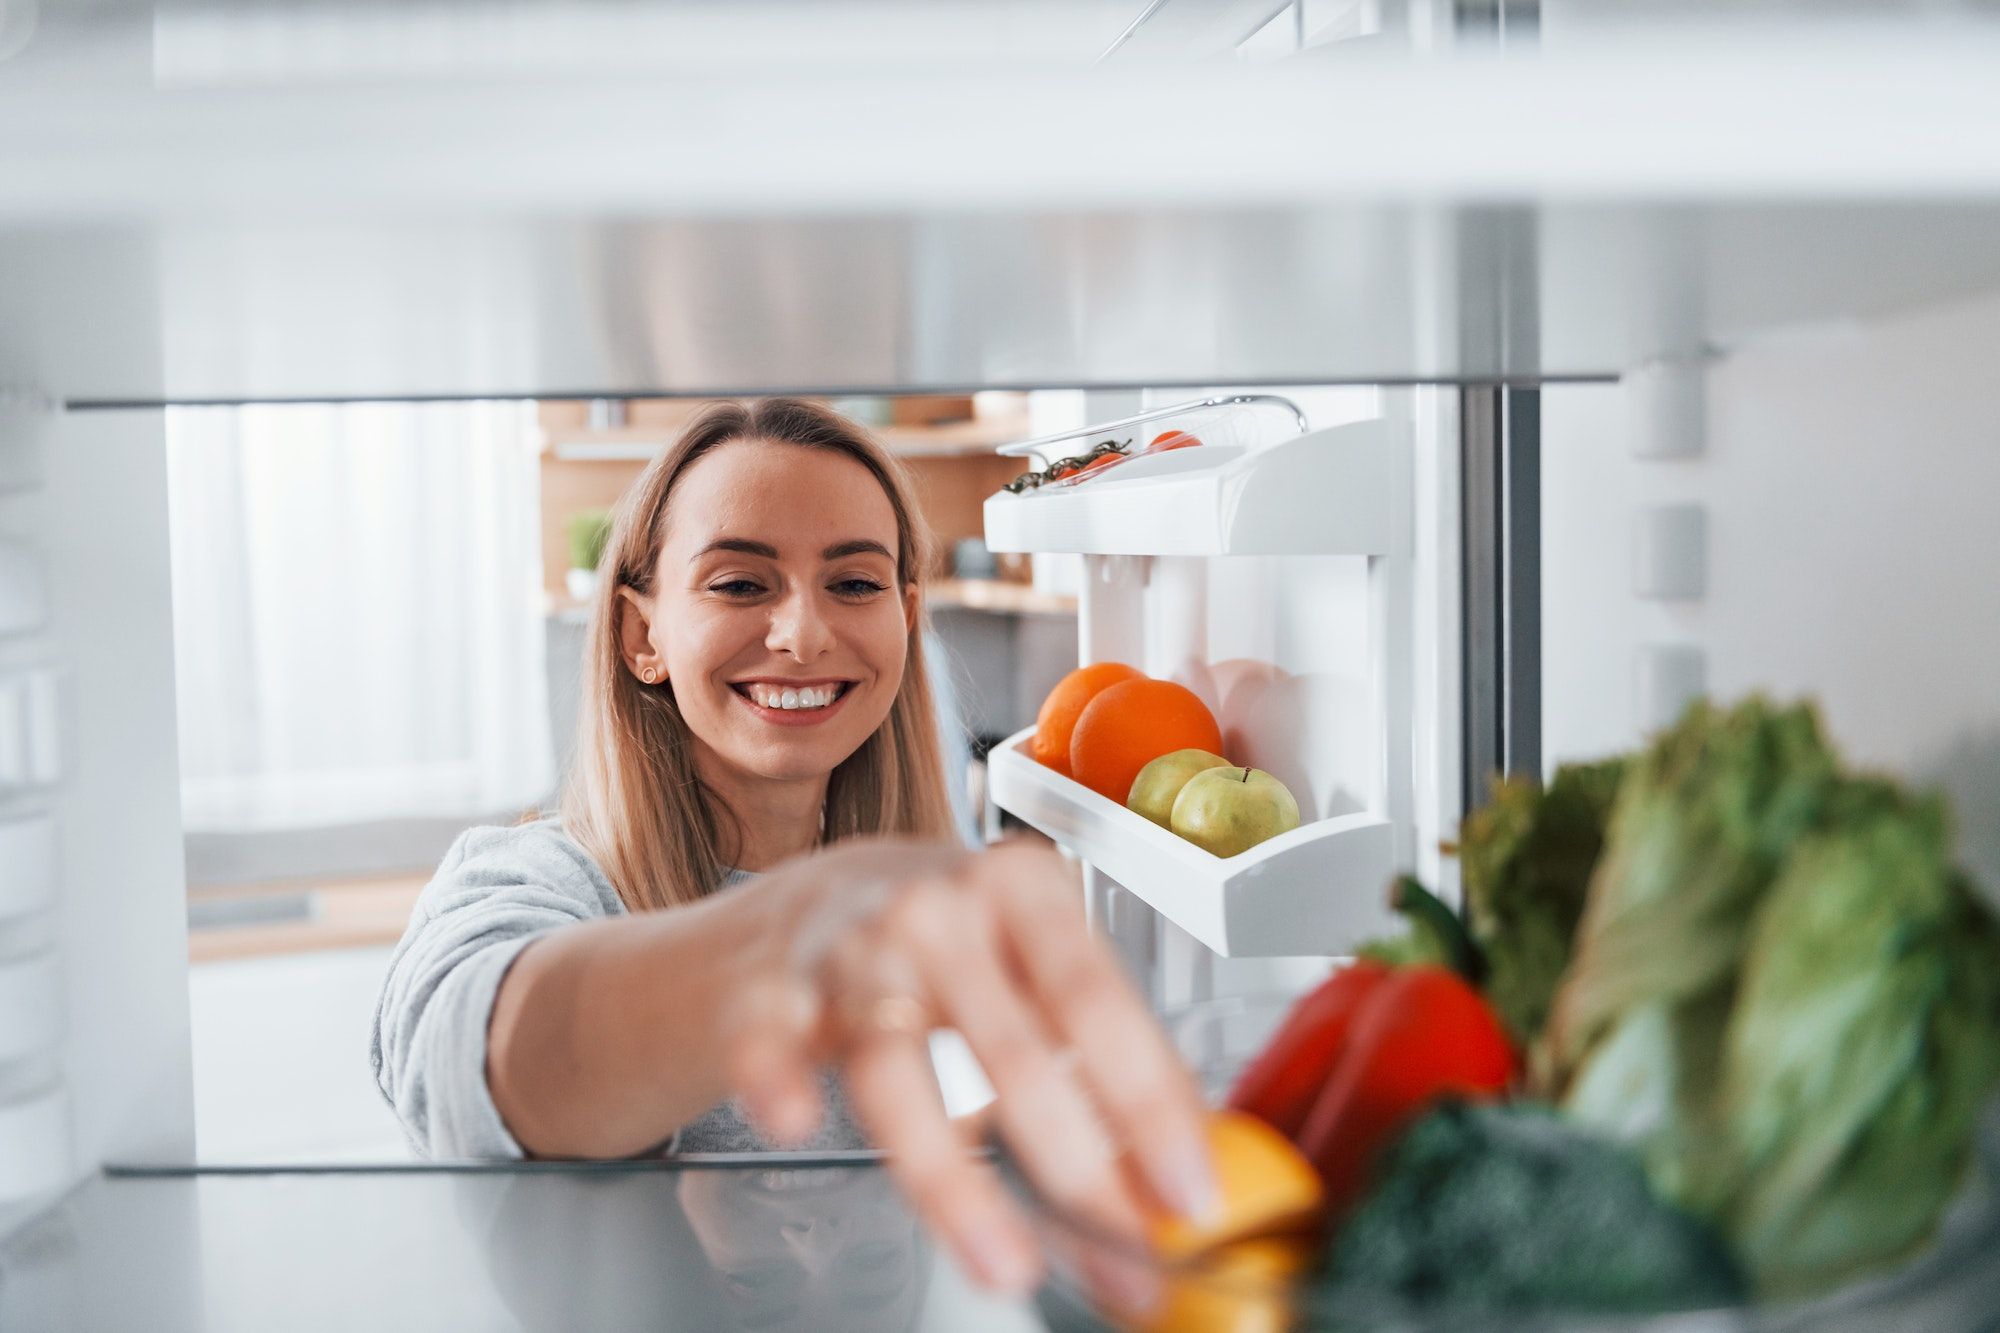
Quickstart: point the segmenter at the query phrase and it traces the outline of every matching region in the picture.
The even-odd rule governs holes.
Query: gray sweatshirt
[[[516,1159],[525,1155],[494,1106],[485,1073],[487,1033],[495,996],[510,963],[531,938],[566,925],[626,914],[621,899],[593,859],[550,816],[528,825],[472,828],[458,838],[414,906],[411,921],[392,957],[376,1011],[370,1058],[377,1083],[420,1155],[431,1158]],[[662,1138],[669,1152],[739,1151],[769,1149],[731,1099]],[[812,1148],[864,1147],[836,1077],[822,1075],[828,1109]],[[734,871],[720,888],[730,889],[751,877]],[[697,1011],[687,1021],[705,1021]]]

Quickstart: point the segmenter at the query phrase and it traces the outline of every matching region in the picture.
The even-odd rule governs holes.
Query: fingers
[[[1139,1228],[1141,1204],[1203,1217],[1217,1202],[1199,1090],[1108,948],[1087,933],[1073,869],[1052,851],[1019,844],[933,862],[895,864],[896,848],[884,845],[840,868],[842,883],[813,909],[787,955],[789,972],[812,983],[817,1006],[766,997],[756,1002],[731,1057],[731,1079],[761,1123],[801,1136],[811,1128],[801,1106],[819,1112],[811,1061],[830,1057],[842,1063],[855,1113],[915,1208],[982,1282],[1018,1291],[1040,1268],[1034,1239],[993,1173],[973,1160],[943,1108],[929,1057],[927,1031],[933,1022],[960,1030],[995,1087],[994,1116],[1035,1188],[1062,1207],[1123,1231]]]
[[[817,1074],[815,1039],[821,1024],[821,1006],[816,989],[796,978],[780,977],[755,980],[727,999],[721,1020],[726,1049],[724,1076],[753,1120],[768,1138],[783,1146],[799,1146],[812,1139],[823,1112]]]
[[[946,1114],[933,1077],[926,1036],[921,1031],[895,1031],[862,1036],[851,1047],[844,1074],[854,1113],[872,1140],[887,1152],[887,1168],[921,1219],[951,1247],[966,1270],[987,1287],[1015,1294],[1027,1291],[1039,1280],[1040,1258],[1034,1238],[990,1170],[970,1157]]]
[[[976,872],[988,882],[984,896],[995,906],[1005,943],[1042,1018],[1059,1039],[1077,1052],[1078,1066],[1114,1140],[1128,1147],[1162,1204],[1193,1218],[1207,1216],[1220,1200],[1207,1147],[1204,1107],[1198,1086],[1107,947],[1082,928],[1073,889],[1047,865],[1017,852],[1003,859],[997,853]]]
[[[963,1035],[996,1091],[992,1111],[1027,1176],[1044,1196],[1067,1211],[1116,1230],[1137,1235],[1144,1221],[1117,1160],[1117,1148],[1078,1077],[1075,1056],[1052,1041],[1036,1008],[1021,993],[1021,981],[1006,968],[994,914],[984,899],[961,891],[947,891],[906,915],[923,918],[916,950],[925,965],[925,980],[943,1018]]]

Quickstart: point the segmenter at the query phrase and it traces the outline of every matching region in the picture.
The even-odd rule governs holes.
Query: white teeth
[[[762,707],[786,710],[815,709],[830,706],[839,696],[839,687],[784,689],[763,684],[754,684],[747,687],[747,692],[753,701]]]

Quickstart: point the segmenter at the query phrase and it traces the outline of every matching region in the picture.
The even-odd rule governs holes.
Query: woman
[[[1036,1184],[1053,1199],[1130,1228],[1146,1206],[1205,1213],[1215,1200],[1197,1090],[1109,955],[1083,928],[1073,878],[1055,853],[1018,844],[970,853],[952,842],[920,641],[927,540],[898,463],[842,416],[806,401],[712,406],[646,470],[620,506],[591,623],[579,744],[557,818],[463,834],[418,902],[377,1007],[374,1060],[379,1085],[423,1153],[449,1156],[610,1158],[671,1149],[877,1145],[919,1214],[988,1286],[1019,1291],[1037,1277],[1036,1251],[1023,1220],[945,1116],[928,1058],[928,1032],[949,1026],[964,1035],[997,1089],[992,1118]]]

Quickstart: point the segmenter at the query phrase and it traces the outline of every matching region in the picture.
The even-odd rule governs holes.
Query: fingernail
[[[1180,1147],[1157,1156],[1149,1162],[1149,1173],[1163,1202],[1186,1218],[1199,1222],[1213,1220],[1220,1209],[1220,1192],[1214,1176],[1206,1139],[1198,1138],[1183,1143]]]
[[[974,1222],[960,1231],[960,1246],[977,1280],[992,1290],[1008,1294],[1023,1294],[1031,1288],[1037,1276],[1038,1260],[1032,1250],[1008,1228],[998,1222]]]

